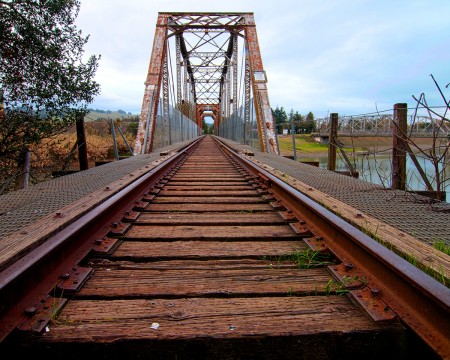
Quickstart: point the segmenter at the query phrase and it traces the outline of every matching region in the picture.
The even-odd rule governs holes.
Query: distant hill
[[[130,118],[137,117],[137,121],[138,120],[139,114],[133,114],[130,112],[126,112],[122,110],[117,110],[113,111],[109,110],[91,109],[88,109],[89,113],[86,115],[85,120],[86,122],[104,119],[111,119],[115,120],[118,118],[122,119],[126,118]]]

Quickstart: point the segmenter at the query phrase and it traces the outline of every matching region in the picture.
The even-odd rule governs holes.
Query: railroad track
[[[133,183],[4,269],[1,274],[1,350],[18,354],[51,358],[91,356],[110,359],[127,357],[172,358],[362,358],[386,357],[400,359],[420,355],[424,358],[448,358],[450,354],[449,290],[329,212],[275,178],[211,137],[204,137]]]

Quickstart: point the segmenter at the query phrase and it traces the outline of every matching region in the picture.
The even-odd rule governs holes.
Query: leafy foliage
[[[47,137],[65,130],[74,124],[77,118],[86,114],[88,105],[99,92],[99,86],[93,79],[101,56],[92,56],[83,63],[83,48],[89,38],[83,36],[74,23],[80,8],[80,2],[76,0],[0,0],[0,98],[3,108],[0,113],[0,161],[5,162],[17,157],[23,150]]]
[[[278,105],[274,111],[272,108],[272,115],[274,119],[277,132],[279,134],[283,133],[283,129],[288,129],[289,133],[291,130],[291,121],[293,121],[296,134],[306,133],[310,133],[316,131],[317,125],[312,112],[310,112],[305,116],[301,115],[297,110],[294,114],[294,110],[292,108],[288,116],[283,107],[278,107]]]
[[[282,124],[287,121],[288,118],[286,112],[284,108],[282,106],[281,108],[277,106],[275,110],[272,109],[272,114],[275,121],[275,124],[277,133],[282,133],[283,126]]]

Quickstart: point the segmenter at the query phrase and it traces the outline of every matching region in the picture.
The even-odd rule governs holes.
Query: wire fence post
[[[338,117],[338,113],[331,113],[330,116],[329,140],[328,151],[328,160],[327,169],[335,172],[336,166],[337,145],[336,143],[337,139]]]
[[[119,160],[118,149],[117,144],[115,131],[115,127],[112,119],[110,119],[111,126],[111,130],[113,141],[114,147],[115,159],[118,160]]]
[[[407,103],[398,103],[394,105],[393,124],[394,122],[393,131],[393,136],[392,181],[392,189],[405,190],[406,188],[406,160],[407,138]]]
[[[293,154],[295,162],[297,160],[296,147],[295,130],[294,124],[293,117],[291,117],[291,131],[292,135],[293,149]]]
[[[76,122],[77,142],[78,152],[80,171],[83,170],[87,170],[88,168],[88,158],[86,142],[86,141],[84,118],[78,114]]]

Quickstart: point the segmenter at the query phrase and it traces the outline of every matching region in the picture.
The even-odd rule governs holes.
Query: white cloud
[[[293,108],[303,113],[310,111],[325,116],[328,112],[354,113],[375,111],[375,105],[391,108],[395,102],[412,102],[411,95],[427,91],[437,104],[440,99],[431,95],[436,90],[428,74],[434,73],[445,86],[450,80],[448,29],[447,15],[450,11],[450,2],[446,0],[437,0],[426,2],[419,0],[380,1],[364,0],[357,1],[339,0],[288,0],[266,1],[257,0],[217,2],[201,0],[193,2],[181,0],[135,0],[127,2],[116,0],[82,0],[78,25],[82,32],[91,36],[86,48],[86,54],[102,54],[96,79],[101,85],[101,94],[92,105],[135,112],[140,111],[145,79],[153,43],[153,37],[158,12],[254,12],[263,61],[267,73],[270,100],[272,107],[279,105],[288,109]]]

